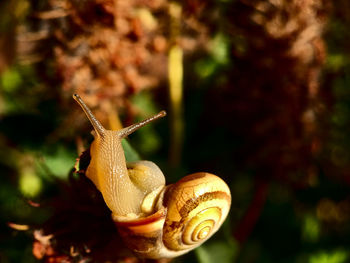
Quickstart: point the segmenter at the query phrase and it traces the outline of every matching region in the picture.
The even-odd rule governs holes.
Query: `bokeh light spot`
[[[303,226],[303,239],[307,241],[317,241],[319,237],[320,232],[320,228],[319,221],[314,216],[310,215],[306,215],[304,219]]]
[[[38,176],[31,172],[24,172],[24,173],[20,175],[19,182],[19,186],[21,193],[25,196],[29,197],[33,197],[39,194],[42,188],[42,182],[40,178]]]

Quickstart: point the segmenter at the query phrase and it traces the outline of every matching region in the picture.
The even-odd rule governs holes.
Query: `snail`
[[[215,233],[223,223],[229,211],[231,200],[230,190],[226,183],[218,176],[205,172],[201,172],[188,175],[171,185],[165,185],[165,177],[157,165],[149,161],[142,161],[127,163],[122,146],[121,140],[141,127],[166,115],[165,110],[147,119],[117,131],[106,130],[95,117],[79,95],[74,93],[73,97],[81,107],[90,121],[94,129],[93,133],[94,139],[90,147],[91,160],[85,174],[95,185],[102,195],[106,204],[111,211],[112,218],[126,246],[134,252],[138,257],[151,259],[172,258],[184,254],[200,245]]]

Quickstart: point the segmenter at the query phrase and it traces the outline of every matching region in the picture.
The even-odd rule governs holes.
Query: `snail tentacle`
[[[140,257],[156,259],[177,257],[197,247],[213,235],[220,227],[226,218],[230,208],[231,196],[229,188],[224,181],[215,175],[203,172],[189,175],[183,178],[173,185],[166,186],[164,175],[157,165],[149,161],[140,161],[127,164],[121,142],[123,138],[147,124],[166,115],[165,110],[145,120],[118,131],[112,131],[105,129],[78,95],[74,93],[73,97],[79,104],[95,129],[94,140],[90,148],[91,161],[87,169],[86,174],[101,192],[106,204],[112,212],[112,217],[125,244]]]

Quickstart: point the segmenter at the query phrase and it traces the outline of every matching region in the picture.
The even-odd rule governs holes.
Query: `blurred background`
[[[205,171],[218,175],[229,184],[232,194],[232,209],[222,229],[204,245],[184,256],[177,258],[173,262],[234,262],[247,263],[257,262],[338,263],[350,261],[350,2],[346,0],[331,1],[321,0],[215,0],[210,1],[122,0],[13,0],[0,3],[0,215],[0,262],[92,262],[78,254],[60,249],[58,236],[65,232],[65,225],[54,224],[53,236],[40,231],[57,213],[59,205],[54,201],[64,196],[66,202],[74,205],[67,192],[75,192],[71,185],[79,181],[71,172],[77,158],[92,140],[90,124],[72,98],[73,93],[79,93],[106,128],[118,129],[165,109],[169,113],[166,118],[141,129],[130,137],[126,155],[130,160],[134,154],[159,164],[170,184],[189,173]],[[124,257],[112,262],[138,262],[131,258]],[[68,213],[65,223],[72,221]]]

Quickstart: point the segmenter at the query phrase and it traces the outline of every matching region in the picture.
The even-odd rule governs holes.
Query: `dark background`
[[[227,182],[232,192],[231,212],[222,229],[209,241],[193,252],[179,258],[173,262],[257,262],[340,263],[349,261],[350,225],[350,150],[350,55],[350,5],[347,0],[335,1],[308,0],[304,1],[240,1],[236,0],[168,2],[164,0],[132,1],[122,4],[118,1],[43,1],[18,0],[1,2],[0,35],[0,172],[0,262],[38,262],[33,255],[34,229],[40,229],[58,211],[53,200],[65,194],[71,182],[68,177],[77,157],[91,142],[90,125],[70,95],[76,92],[81,95],[104,125],[114,128],[127,125],[164,109],[168,111],[168,117],[140,130],[130,137],[129,142],[142,159],[152,160],[161,167],[170,184],[187,174],[202,171],[215,173]],[[45,255],[43,262],[60,262],[58,256],[65,253],[58,246],[55,256]],[[181,80],[178,69],[183,69],[183,86],[176,86],[176,79]],[[184,95],[177,98],[170,94],[182,90]],[[46,203],[38,209],[36,203]]]

